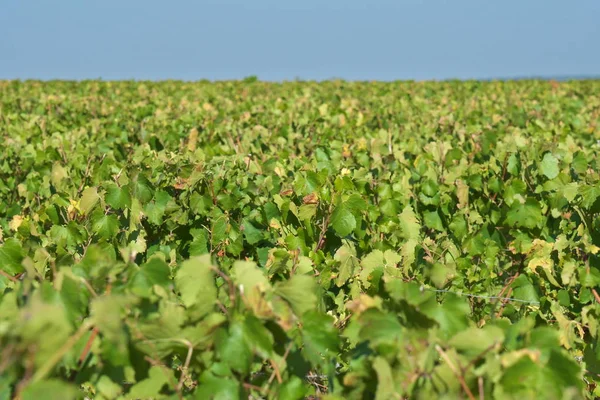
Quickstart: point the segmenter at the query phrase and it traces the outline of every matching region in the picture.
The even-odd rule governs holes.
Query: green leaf
[[[221,242],[225,240],[227,236],[228,221],[223,214],[213,221],[211,228],[211,241],[213,246],[218,246]]]
[[[205,371],[200,378],[200,383],[195,392],[195,398],[198,400],[204,400],[208,399],[213,400],[237,400],[243,398],[240,384],[237,380],[226,377],[217,377],[208,371]]]
[[[93,222],[93,232],[103,239],[108,240],[114,238],[119,231],[119,225],[118,218],[114,215],[106,215],[101,212],[96,212],[92,218]]]
[[[12,327],[14,331],[13,335],[20,335],[19,342],[26,346],[36,345],[36,353],[31,355],[32,360],[38,368],[49,360],[55,353],[57,348],[63,344],[71,334],[74,326],[69,322],[68,313],[60,299],[59,295],[52,286],[47,282],[41,283],[41,289],[32,293],[27,300],[26,305],[22,306],[20,310],[20,315]],[[51,331],[52,335],[43,334]]]
[[[253,316],[248,316],[244,321],[244,334],[247,341],[252,350],[263,358],[265,359],[271,357],[273,351],[274,339],[272,334],[263,324],[259,319]]]
[[[0,377],[0,400],[11,400],[12,398],[12,382],[14,378],[5,375]]]
[[[348,197],[344,203],[347,209],[352,212],[355,216],[359,216],[361,213],[367,209],[367,203],[359,194],[355,193]]]
[[[100,199],[98,192],[96,187],[88,187],[83,191],[79,202],[79,206],[84,215],[89,215],[90,213],[95,207],[98,203]]]
[[[444,227],[440,217],[437,211],[433,211],[429,212],[425,212],[423,213],[424,221],[425,226],[429,227],[431,229],[438,230],[436,231],[442,232],[444,231]]]
[[[540,164],[540,171],[549,179],[553,179],[557,177],[559,173],[558,159],[550,153],[546,152]]]
[[[384,253],[380,250],[374,250],[365,256],[361,261],[361,265],[365,270],[371,271],[377,268],[385,265]]]
[[[189,253],[191,257],[202,255],[209,253],[208,244],[209,236],[208,232],[204,229],[193,229],[189,231],[193,238],[189,246]]]
[[[133,179],[132,189],[132,193],[133,197],[139,200],[141,204],[145,204],[152,199],[153,195],[153,189],[151,184],[146,177],[142,174],[138,174],[135,179]]]
[[[149,319],[141,319],[136,325],[136,332],[141,333],[146,339],[137,346],[147,352],[152,352],[157,358],[168,354],[173,351],[185,346],[181,340],[189,338],[183,334],[190,332],[181,329],[186,319],[186,310],[182,307],[175,303],[161,303],[157,312],[151,314]],[[200,328],[197,324],[194,328]]]
[[[90,306],[91,315],[95,325],[103,336],[103,344],[107,345],[106,351],[110,352],[114,362],[119,359],[119,364],[122,362],[127,362],[128,356],[127,338],[123,321],[123,310],[128,306],[130,299],[124,295],[112,294],[110,295],[100,296],[92,299]]]
[[[500,389],[505,393],[524,398],[562,398],[562,394],[569,388],[573,389],[575,394],[580,393],[584,382],[581,378],[581,370],[576,361],[571,357],[566,357],[559,351],[555,350],[551,352],[547,363],[532,360],[529,356],[522,356],[515,364],[506,369],[500,381]]]
[[[270,309],[266,303],[264,298],[264,294],[271,291],[271,285],[264,273],[264,270],[260,269],[254,262],[236,261],[233,266],[232,271],[232,279],[243,295],[243,299],[246,305],[252,309],[257,316],[264,316],[269,313]]]
[[[333,318],[327,315],[311,310],[302,316],[302,335],[305,347],[304,351],[310,361],[314,364],[321,364],[323,356],[337,354],[339,343],[339,333],[334,326]]]
[[[155,285],[166,287],[171,282],[170,277],[170,271],[169,267],[163,259],[157,256],[153,256],[144,264],[140,268],[133,276],[130,282],[130,286],[133,293],[143,297],[147,297],[150,296],[152,287]]]
[[[52,167],[51,176],[51,182],[56,186],[60,186],[61,182],[66,178],[68,178],[68,172],[59,162],[55,162]]]
[[[401,256],[403,260],[403,265],[405,269],[411,266],[414,262],[416,258],[416,249],[419,243],[416,239],[409,239],[402,245],[401,250]]]
[[[499,327],[491,325],[485,325],[482,329],[474,327],[471,327],[456,334],[449,342],[449,344],[470,357],[476,357],[488,349],[497,344],[499,345],[503,343],[504,339],[504,331]]]
[[[257,288],[261,291],[265,291],[271,286],[262,269],[259,269],[256,263],[248,261],[236,261],[233,266],[233,279],[236,284],[242,286],[245,293]]]
[[[252,358],[252,353],[247,340],[244,334],[245,329],[242,323],[236,321],[231,324],[227,332],[223,331],[221,336],[217,341],[217,353],[222,361],[228,364],[233,369],[245,375],[248,374]]]
[[[453,295],[448,295],[448,297],[439,305],[434,297],[420,306],[420,311],[430,318],[434,320],[438,323],[443,334],[448,339],[468,326],[468,321],[467,317],[471,311],[467,300],[463,298]]]
[[[74,246],[81,242],[81,235],[76,231],[63,226],[54,225],[47,234],[58,247],[63,248],[67,246]]]
[[[384,400],[393,398],[397,393],[394,382],[392,370],[388,362],[382,357],[376,357],[373,363],[373,368],[377,375],[377,390],[375,396],[375,400]]]
[[[548,326],[543,326],[533,329],[530,333],[530,347],[534,347],[539,349],[548,350],[554,350],[560,347],[560,334],[555,328]]]
[[[299,207],[298,215],[298,219],[302,221],[308,222],[316,215],[317,209],[318,208],[316,204],[304,204]]]
[[[279,390],[278,399],[283,400],[299,400],[304,399],[307,393],[307,389],[302,380],[296,376],[292,376],[282,384]]]
[[[106,375],[102,375],[97,382],[96,387],[103,396],[107,398],[117,398],[121,394],[123,390],[122,386],[114,382]]]
[[[332,214],[331,219],[331,223],[333,227],[336,232],[340,237],[344,237],[348,235],[353,232],[356,227],[356,219],[349,208],[344,204],[340,204],[342,205],[337,206]]]
[[[72,267],[74,273],[87,279],[95,279],[102,280],[106,279],[111,272],[118,269],[114,267],[118,265],[116,258],[116,254],[113,246],[107,243],[99,243],[97,244],[91,244],[86,250],[85,255],[80,262]]]
[[[350,277],[354,276],[355,272],[359,266],[359,262],[356,256],[356,251],[353,243],[349,242],[345,242],[344,245],[337,250],[334,256],[334,260],[340,263],[337,276],[335,282],[338,287],[343,286],[347,282]]]
[[[507,213],[506,220],[509,225],[530,228],[534,228],[540,225],[544,221],[539,202],[534,199],[529,198],[523,204],[517,201],[513,203],[510,209]]]
[[[433,284],[438,288],[443,288],[453,274],[453,270],[447,265],[437,262],[430,266],[429,272],[429,276]]]
[[[214,283],[212,268],[213,268],[210,255],[204,255],[192,258],[184,262],[176,272],[175,283],[177,289],[181,295],[181,300],[186,307],[191,307],[197,305],[204,313],[208,313],[213,307],[217,298],[217,290]]]
[[[293,275],[289,280],[280,282],[275,285],[275,294],[279,295],[288,302],[298,317],[310,310],[314,310],[317,304],[316,285],[313,277],[306,275]]]
[[[74,324],[78,324],[86,314],[90,295],[88,290],[83,290],[83,286],[80,281],[76,280],[71,274],[63,277],[60,292],[60,296],[70,320]]]
[[[600,286],[600,271],[596,268],[585,268],[581,267],[578,272],[579,281],[583,287],[596,287]]]
[[[47,379],[30,384],[24,389],[21,395],[21,400],[60,400],[75,399],[79,398],[80,394],[76,387],[72,385],[57,379]]]
[[[143,399],[160,397],[160,392],[162,388],[175,380],[174,374],[172,370],[158,366],[152,366],[149,371],[149,377],[133,385],[127,394],[127,398],[132,398]]]
[[[535,288],[527,276],[523,275],[518,276],[512,284],[513,292],[511,297],[521,300],[535,303],[539,301],[539,298]]]
[[[400,232],[402,237],[406,239],[419,239],[421,226],[417,217],[413,211],[412,206],[406,206],[402,212],[399,217]]]
[[[430,302],[434,295],[432,292],[427,291],[423,291],[419,285],[413,282],[405,282],[395,279],[388,279],[385,283],[385,288],[391,298],[397,301],[405,300],[409,304],[418,307],[422,304]]]
[[[172,200],[170,195],[164,191],[158,191],[155,195],[153,201],[149,203],[148,202],[144,208],[144,211],[147,217],[148,221],[155,225],[161,225],[167,208],[168,203]]]
[[[363,258],[360,264],[362,268],[360,275],[360,280],[366,290],[371,286],[370,278],[371,274],[378,268],[382,268],[386,265],[386,261],[384,257],[384,253],[380,250],[374,250]]]
[[[579,192],[582,197],[581,205],[586,209],[591,209],[594,205],[600,196],[600,185],[596,184],[594,185],[583,185],[579,187]]]
[[[564,307],[569,307],[570,305],[570,296],[568,291],[563,289],[558,291],[558,295],[557,297],[560,305]]]
[[[113,184],[107,187],[107,191],[105,196],[105,200],[108,205],[115,209],[131,208],[131,201],[132,201],[130,193],[128,186],[119,187]]]
[[[263,235],[262,231],[256,228],[253,224],[246,220],[244,220],[243,225],[242,225],[244,229],[244,236],[247,242],[252,245],[257,243],[261,240],[263,239]]]
[[[15,275],[25,270],[21,264],[24,257],[23,250],[20,243],[17,239],[13,238],[8,238],[0,247],[0,268],[5,272],[11,275]]]
[[[360,328],[359,336],[361,340],[368,340],[376,346],[380,344],[388,344],[397,342],[402,338],[403,328],[394,314],[390,313],[384,313],[380,310],[371,308],[366,311],[359,316],[358,321]]]
[[[147,217],[148,221],[155,225],[161,225],[163,219],[164,213],[164,209],[158,206],[153,202],[149,202],[144,208],[144,213]]]

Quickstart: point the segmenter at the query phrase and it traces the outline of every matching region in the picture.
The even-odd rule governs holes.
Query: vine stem
[[[188,348],[187,355],[183,366],[182,366],[180,378],[176,386],[175,385],[175,390],[179,393],[181,392],[187,371],[193,355],[194,346],[189,340],[182,338],[165,338],[161,339],[148,339],[141,341],[144,343],[170,342],[180,343]]]
[[[185,339],[180,339],[180,342],[188,347],[188,351],[184,365],[182,369],[182,370],[179,381],[176,388],[177,391],[180,392],[182,388],[186,374],[188,370],[191,360],[193,352],[193,344],[189,341]]]
[[[19,282],[19,279],[9,274],[2,270],[0,270],[0,275],[1,275],[5,277],[15,283]]]
[[[276,376],[279,384],[280,383],[282,382],[280,373],[279,368],[274,360],[270,360],[271,364],[273,368],[273,371],[267,382],[267,386],[264,391],[268,393],[270,385],[272,384],[272,383]],[[291,349],[293,342],[290,342],[286,347],[286,348],[285,352],[283,356],[283,360],[284,362],[287,358]]]
[[[600,303],[600,296],[596,290],[596,289],[593,288],[591,289],[594,296],[597,302]]]
[[[52,369],[62,358],[93,325],[91,321],[85,321],[79,328],[63,345],[60,349],[51,356],[35,373],[32,378],[32,383],[38,382],[46,377],[46,376]]]
[[[458,370],[449,357],[440,346],[436,344],[435,347],[436,350],[445,361],[448,365],[459,381],[460,384],[470,400],[476,400],[465,381],[463,376]]]
[[[175,389],[178,399],[183,400],[183,396],[181,392],[177,390],[177,385],[169,374],[170,369],[159,360],[154,359],[151,357],[146,355],[144,358],[150,365],[155,366],[161,368],[167,377],[167,378],[169,382]]]
[[[230,306],[232,309],[235,305],[236,301],[236,292],[235,285],[229,277],[223,272],[218,268],[214,266],[211,266],[211,270],[222,278],[228,285],[229,289]]]
[[[78,360],[79,365],[82,366],[89,353],[94,340],[98,336],[99,332],[99,328],[95,325],[92,332]],[[83,280],[84,284],[88,283],[86,286],[95,298],[97,295],[91,286],[87,281]],[[112,284],[110,281],[107,286],[105,291],[105,295],[110,295],[112,288]]]
[[[323,220],[323,224],[319,238],[317,246],[315,251],[316,251],[320,250],[323,246],[325,242],[325,235],[330,222],[331,216],[333,212],[333,204],[330,204],[327,217]]]
[[[519,271],[513,276],[511,277],[498,295],[498,297],[502,297],[506,292],[506,296],[504,296],[509,298],[512,294],[512,288],[510,288],[510,286],[516,279],[519,275]],[[500,317],[505,306],[505,305],[509,302],[505,300],[501,302],[501,306],[497,313],[497,317]]]

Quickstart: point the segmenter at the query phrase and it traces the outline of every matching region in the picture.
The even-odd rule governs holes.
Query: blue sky
[[[557,0],[457,0],[450,1],[382,0],[359,1],[349,0],[306,0],[302,1],[266,0],[161,1],[115,0],[92,1],[82,0],[3,0],[0,9],[0,79],[157,79],[210,80],[237,79],[256,74],[262,80],[324,79],[337,78],[360,80],[509,78],[527,76],[600,76],[600,0],[561,1]]]

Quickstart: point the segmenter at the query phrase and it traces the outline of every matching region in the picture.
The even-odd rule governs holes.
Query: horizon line
[[[600,74],[596,75],[577,74],[571,75],[521,75],[510,77],[511,76],[460,78],[440,78],[418,79],[403,78],[395,79],[349,79],[334,77],[322,79],[310,79],[298,77],[290,79],[263,79],[256,75],[251,74],[242,78],[220,79],[201,78],[195,79],[164,78],[154,79],[123,78],[117,79],[105,79],[101,77],[91,78],[76,78],[72,79],[54,78],[4,78],[0,77],[0,82],[88,82],[92,81],[107,82],[151,82],[155,83],[166,82],[199,83],[240,82],[288,83],[291,82],[331,82],[370,83],[376,82],[385,83],[410,82],[451,82],[455,81],[466,82],[490,82],[499,81],[503,82],[518,81],[556,81],[560,82],[571,81],[577,81],[600,80]]]

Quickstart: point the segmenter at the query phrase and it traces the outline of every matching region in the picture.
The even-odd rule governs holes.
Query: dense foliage
[[[600,82],[490,82],[398,83],[296,82],[276,84],[250,81],[217,83],[145,82],[0,82],[0,399],[139,398],[256,399],[261,398],[304,399],[498,398],[578,399],[600,396],[599,294],[600,276]]]

